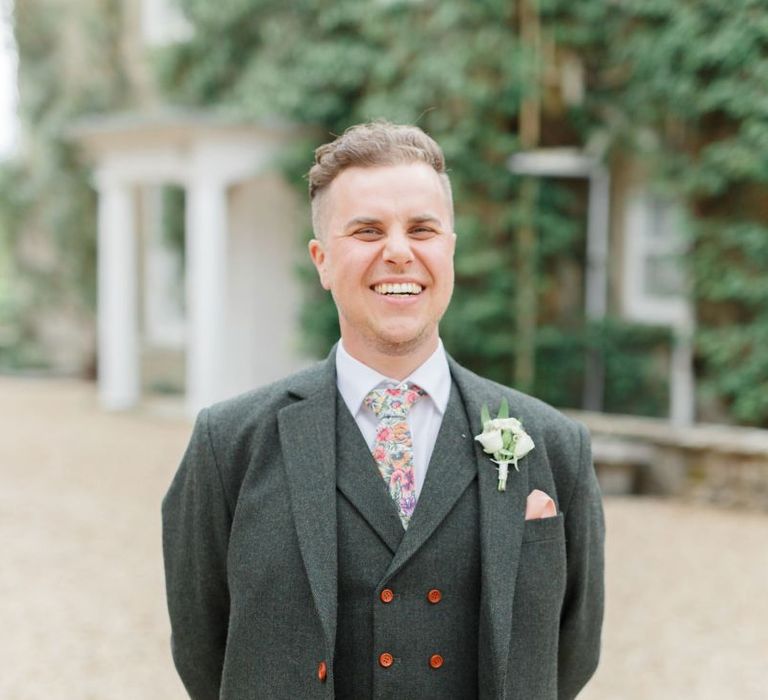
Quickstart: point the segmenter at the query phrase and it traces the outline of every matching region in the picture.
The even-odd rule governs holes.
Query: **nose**
[[[414,258],[410,240],[406,232],[400,229],[396,229],[388,232],[385,243],[383,254],[385,261],[396,265],[403,265],[413,261]]]

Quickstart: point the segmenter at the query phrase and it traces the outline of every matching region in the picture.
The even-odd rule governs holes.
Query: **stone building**
[[[294,269],[304,254],[300,234],[308,226],[308,212],[282,178],[275,163],[281,151],[298,133],[287,123],[243,124],[224,121],[210,114],[169,110],[156,88],[147,58],[151,48],[188,37],[191,29],[172,0],[121,0],[122,23],[119,51],[130,94],[131,111],[79,121],[71,132],[91,168],[98,197],[98,365],[100,394],[105,408],[118,409],[134,406],[147,392],[168,391],[183,392],[189,414],[206,404],[280,376],[308,362],[299,353],[298,331],[299,285]],[[588,180],[591,198],[585,290],[588,315],[598,318],[609,311],[632,321],[671,326],[675,339],[670,363],[671,417],[680,424],[693,420],[692,319],[679,260],[685,249],[685,225],[675,205],[647,189],[642,173],[631,163],[602,164],[598,153],[570,153],[577,163],[592,163],[594,167],[570,172],[568,163],[552,166],[551,154],[530,154],[538,164],[527,173],[542,177],[577,177]],[[564,102],[582,100],[584,91],[578,58],[565,56],[550,81],[548,92]],[[169,187],[183,199],[183,246],[169,244],[166,228]],[[62,32],[72,32],[74,54],[81,26],[64,20]]]

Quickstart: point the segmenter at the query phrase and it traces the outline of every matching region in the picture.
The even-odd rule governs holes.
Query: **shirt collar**
[[[337,387],[352,414],[357,415],[365,398],[371,390],[382,384],[387,385],[398,385],[399,381],[386,377],[353,357],[344,349],[343,342],[339,341],[336,354]],[[405,379],[419,386],[425,391],[441,415],[445,412],[449,399],[451,382],[450,371],[442,341],[439,340],[437,348],[427,360]]]

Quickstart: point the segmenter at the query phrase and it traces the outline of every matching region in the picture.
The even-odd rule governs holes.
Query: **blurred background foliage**
[[[441,143],[449,164],[458,214],[457,285],[454,300],[441,328],[448,349],[458,360],[506,384],[515,378],[517,230],[526,216],[520,201],[520,181],[506,169],[506,158],[519,149],[520,106],[534,94],[543,100],[541,146],[602,144],[609,162],[629,157],[643,160],[654,186],[685,204],[694,222],[688,263],[697,320],[697,382],[709,417],[768,427],[768,236],[765,182],[768,174],[768,14],[763,0],[539,0],[542,42],[536,54],[521,39],[519,4],[506,0],[238,0],[178,0],[195,31],[190,40],[153,52],[152,61],[161,88],[170,103],[215,110],[237,118],[286,120],[311,126],[317,139],[296,145],[285,164],[286,172],[303,192],[311,148],[354,123],[380,117],[419,124]],[[0,312],[21,326],[33,309],[74,290],[83,306],[93,305],[95,201],[61,133],[77,114],[125,109],[125,81],[117,54],[121,17],[117,0],[89,0],[76,9],[93,28],[83,52],[94,64],[86,82],[66,87],[53,22],[44,2],[17,2],[15,24],[21,59],[22,118],[35,146],[29,159],[5,170],[0,206],[4,245],[14,247],[13,232],[35,224],[58,241],[62,260],[56,273],[18,286],[0,299]],[[598,325],[584,319],[585,185],[541,181],[535,206],[536,370],[530,390],[561,407],[580,405],[586,352],[600,348],[606,364],[606,410],[654,415],[666,413],[669,330],[628,323],[613,315]],[[578,104],[549,105],[541,69],[551,48],[577,56],[584,67],[585,96]],[[338,336],[334,309],[307,269],[303,319],[308,351],[321,355]]]
[[[764,342],[768,333],[768,149],[768,8],[763,0],[695,0],[630,0],[621,3],[579,2],[564,9],[558,37],[566,43],[569,35],[587,63],[592,82],[587,93],[590,117],[610,130],[615,145],[645,157],[659,186],[685,201],[694,221],[689,269],[697,321],[698,388],[705,404],[713,405],[736,422],[768,426],[768,357]]]
[[[7,265],[7,285],[0,289],[0,367],[19,370],[44,368],[50,363],[40,341],[40,320],[60,316],[87,324],[94,315],[96,280],[96,229],[97,202],[87,171],[67,135],[73,121],[81,115],[125,107],[127,92],[120,51],[121,12],[119,0],[89,0],[71,5],[69,21],[82,26],[76,46],[62,29],[61,17],[48,2],[14,2],[13,29],[19,55],[19,118],[26,138],[23,158],[0,164],[0,243]],[[72,62],[82,62],[87,68],[84,81]],[[94,371],[91,363],[82,370],[89,375]]]

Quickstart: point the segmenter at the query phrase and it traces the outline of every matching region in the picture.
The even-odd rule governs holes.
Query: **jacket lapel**
[[[481,697],[503,697],[511,637],[513,606],[524,524],[525,505],[528,492],[528,471],[530,460],[537,454],[535,450],[521,462],[519,473],[511,468],[505,493],[497,490],[497,473],[494,465],[476,441],[475,447],[479,492],[481,552],[481,590],[479,636],[479,668]],[[482,405],[486,403],[493,414],[497,410],[502,396],[502,389],[466,370],[449,358],[451,372],[465,403],[472,436],[482,433],[480,414]],[[514,403],[510,401],[510,415],[519,417]]]
[[[445,518],[477,474],[475,462],[468,463],[465,457],[467,453],[467,441],[471,439],[459,391],[452,385],[449,402],[436,441],[421,494],[408,528],[386,574],[387,578],[393,576],[424,543]]]
[[[336,409],[339,453],[337,457],[337,485],[342,494],[356,509],[378,535],[394,555],[397,550],[405,533],[394,502],[388,492],[385,482],[381,477],[374,459],[357,425],[342,398],[338,396]]]
[[[307,371],[298,377],[290,394],[299,400],[281,409],[278,413],[279,438],[284,457],[294,520],[299,544],[315,603],[331,654],[335,646],[337,610],[337,545],[335,439],[335,410],[336,392],[334,351],[321,367]]]

